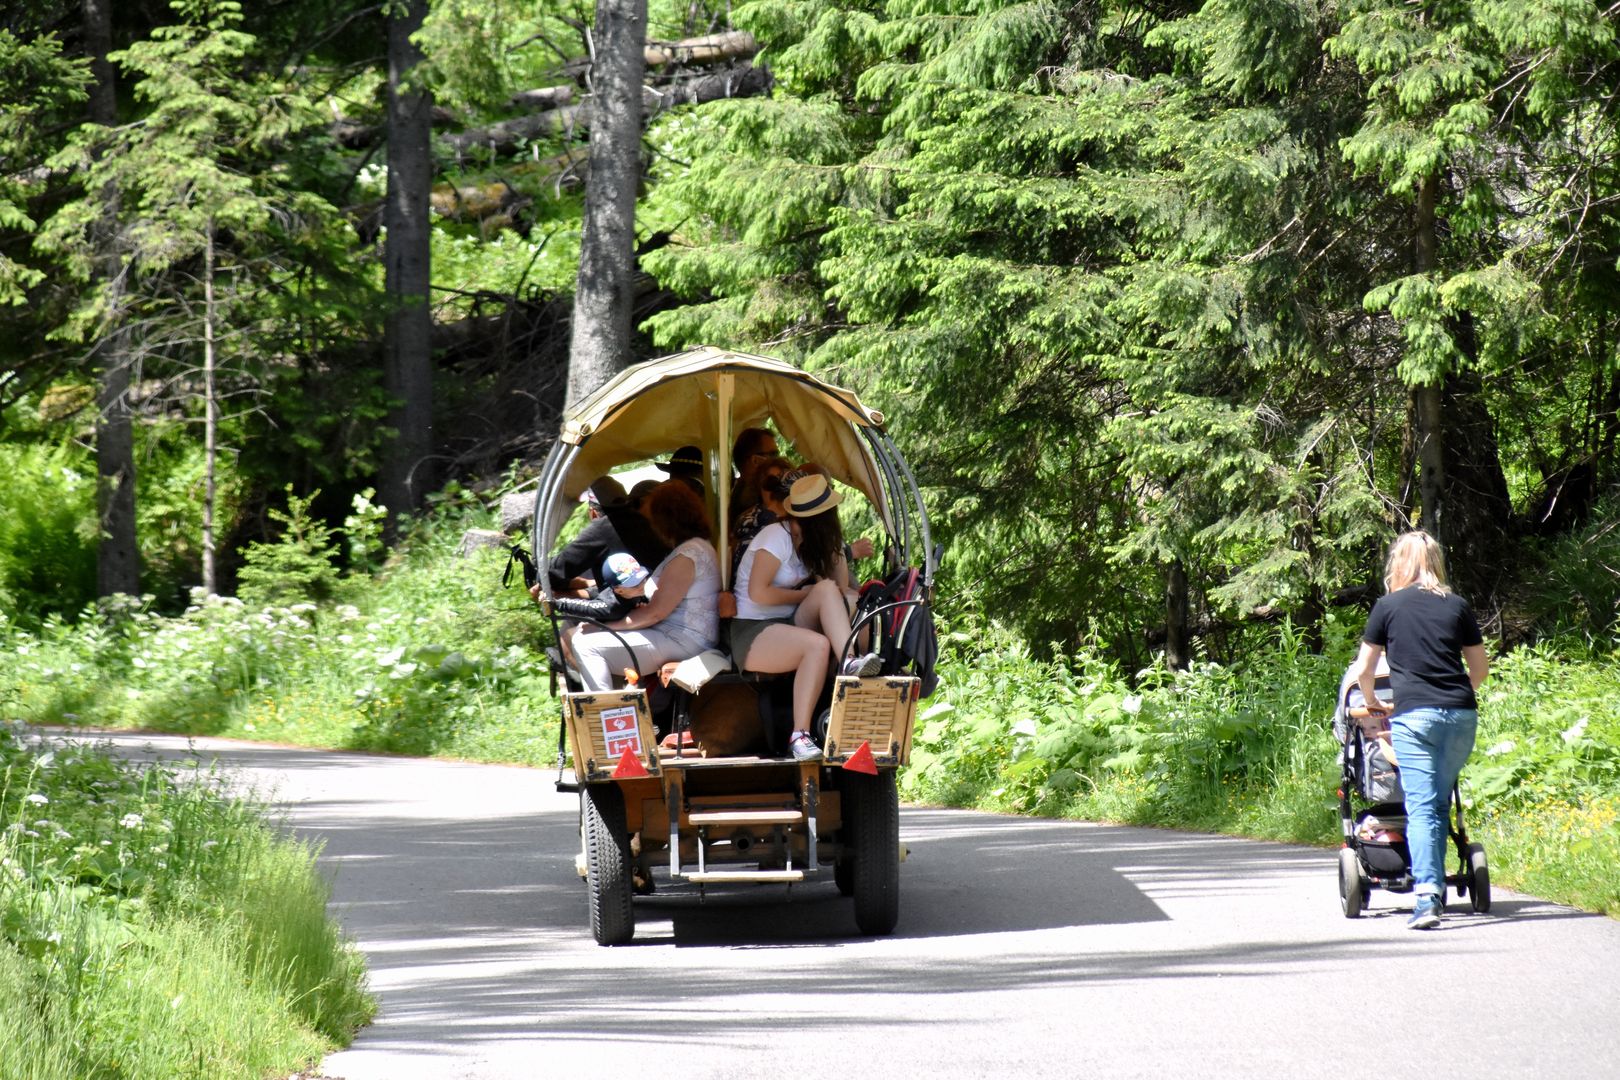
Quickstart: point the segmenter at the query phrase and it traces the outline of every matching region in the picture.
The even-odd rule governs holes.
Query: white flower
[[[1492,757],[1511,752],[1516,748],[1516,743],[1512,740],[1505,740],[1492,746],[1485,751],[1485,756]]]
[[[38,805],[48,805],[50,801],[48,797],[41,793],[32,793],[27,796],[25,801],[31,804]]]
[[[144,823],[144,819],[140,814],[134,813],[130,813],[125,815],[121,818],[119,823],[121,827],[128,829],[133,829],[141,827]]]
[[[1576,723],[1562,733],[1562,737],[1566,743],[1575,743],[1580,739],[1586,728],[1588,726],[1589,718],[1583,715]]]
[[[1121,710],[1127,714],[1131,715],[1135,715],[1140,712],[1143,702],[1143,697],[1140,695],[1126,695],[1121,702]]]

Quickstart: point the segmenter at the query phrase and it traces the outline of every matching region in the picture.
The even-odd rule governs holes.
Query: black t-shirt
[[[628,552],[649,571],[655,569],[669,553],[669,548],[658,537],[645,517],[631,507],[610,507],[602,516],[588,523],[575,539],[557,554],[550,566],[550,577],[554,589],[562,589],[575,577],[597,579],[607,555],[617,552]]]
[[[1420,708],[1478,708],[1475,696],[1460,654],[1464,647],[1482,644],[1482,636],[1468,603],[1454,593],[1436,594],[1413,585],[1384,595],[1375,603],[1364,630],[1363,641],[1387,650],[1396,715]]]

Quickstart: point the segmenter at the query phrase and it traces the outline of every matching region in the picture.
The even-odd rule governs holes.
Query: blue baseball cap
[[[649,577],[649,571],[631,555],[625,552],[616,552],[607,556],[601,568],[600,583],[604,586],[630,588],[642,584]]]

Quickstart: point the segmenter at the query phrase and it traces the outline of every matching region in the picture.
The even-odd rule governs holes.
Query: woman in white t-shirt
[[[829,664],[842,650],[851,632],[850,618],[854,597],[835,508],[842,499],[823,476],[789,474],[775,490],[765,489],[765,497],[772,502],[780,500],[782,520],[765,527],[753,539],[740,562],[735,583],[737,613],[729,628],[731,654],[739,669],[759,673],[793,673],[793,728],[788,747],[797,760],[814,760],[822,755],[809,732],[814,706],[824,684]],[[881,662],[874,653],[848,660],[842,673],[864,677],[876,674]]]

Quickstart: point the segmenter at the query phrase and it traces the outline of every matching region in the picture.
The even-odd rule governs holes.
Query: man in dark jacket
[[[609,476],[594,482],[587,496],[592,519],[579,534],[554,557],[549,568],[551,585],[555,593],[578,593],[597,579],[597,572],[609,555],[618,552],[629,553],[644,567],[656,568],[670,552],[668,546],[661,541],[639,509],[639,502],[629,501],[619,484]]]
[[[600,623],[609,623],[624,617],[632,609],[647,602],[644,588],[650,571],[627,552],[615,552],[606,557],[596,577],[600,588],[592,598],[557,597],[552,604],[559,615],[570,618],[587,618]]]

